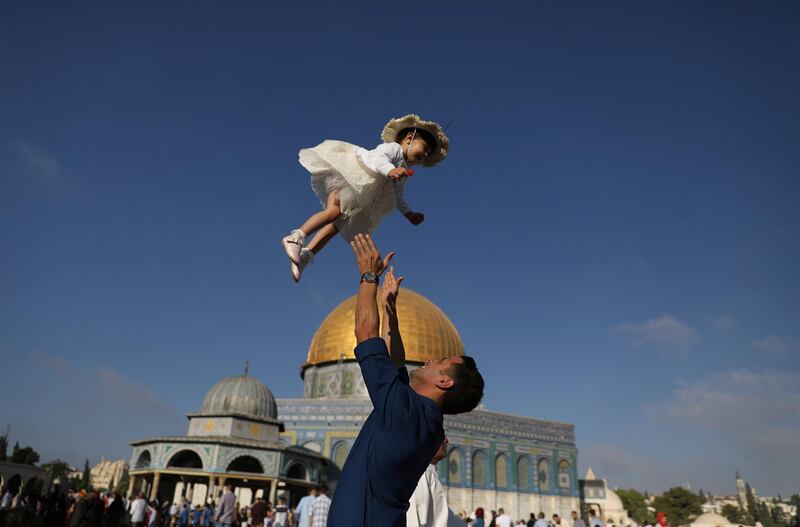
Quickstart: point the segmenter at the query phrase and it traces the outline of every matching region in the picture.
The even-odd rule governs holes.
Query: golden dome
[[[464,347],[459,333],[444,313],[433,303],[423,296],[408,289],[402,289],[398,297],[397,303],[401,334],[406,352],[406,361],[414,363],[422,363],[428,360],[464,355]],[[354,333],[354,323],[356,295],[345,300],[326,317],[312,339],[309,350],[306,363],[303,368],[324,363],[337,361],[341,358],[345,360],[355,360],[354,349],[357,344]]]

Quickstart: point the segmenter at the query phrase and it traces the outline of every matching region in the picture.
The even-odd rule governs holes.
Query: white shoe
[[[305,244],[305,235],[302,231],[295,229],[288,235],[281,240],[281,244],[286,254],[292,263],[299,265],[300,263],[300,258],[301,250]]]
[[[299,283],[302,273],[306,266],[312,262],[314,258],[314,253],[307,249],[303,248],[300,252],[300,263],[296,265],[293,261],[290,265],[293,278],[296,283]]]

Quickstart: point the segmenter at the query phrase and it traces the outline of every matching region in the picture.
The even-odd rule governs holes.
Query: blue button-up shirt
[[[355,352],[373,407],[354,444],[338,481],[329,516],[328,527],[393,527],[406,525],[406,511],[417,484],[444,439],[442,412],[434,401],[418,394],[410,386],[406,368],[395,368],[389,356],[385,341],[379,337],[359,343]]]

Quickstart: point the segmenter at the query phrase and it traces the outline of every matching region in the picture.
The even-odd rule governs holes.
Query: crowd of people
[[[557,514],[553,514],[549,520],[544,512],[531,513],[528,519],[520,518],[515,520],[501,508],[488,511],[479,506],[472,514],[462,510],[457,516],[465,524],[471,527],[510,527],[514,526],[537,527],[587,527],[587,523],[580,517],[576,511],[571,511],[571,521],[561,517]],[[590,509],[588,527],[604,527],[603,523],[593,510]]]
[[[210,500],[203,504],[192,504],[184,499],[179,503],[167,501],[148,500],[142,492],[130,498],[108,492],[93,492],[56,489],[43,496],[33,494],[14,496],[5,488],[0,494],[0,527],[174,527],[319,527],[327,525],[330,502],[327,485],[312,488],[308,496],[303,497],[295,507],[289,507],[285,496],[278,497],[275,504],[260,496],[249,506],[241,507],[231,486],[227,486],[217,500]]]

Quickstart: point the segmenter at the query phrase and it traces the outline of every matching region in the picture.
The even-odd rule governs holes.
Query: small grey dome
[[[257,379],[246,374],[228,377],[215,384],[207,393],[203,402],[202,414],[238,414],[263,419],[278,419],[277,406],[273,395],[267,387]]]

